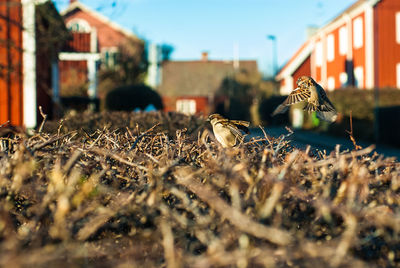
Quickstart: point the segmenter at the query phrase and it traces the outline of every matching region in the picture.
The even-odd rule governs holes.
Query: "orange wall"
[[[366,75],[365,56],[365,48],[366,44],[365,33],[366,26],[364,13],[362,13],[352,19],[352,30],[353,28],[354,20],[360,17],[362,18],[363,22],[363,46],[359,48],[355,49],[353,44],[353,64],[354,68],[359,67],[359,66],[363,67],[363,78],[364,76],[363,82],[364,88],[366,84]]]
[[[334,77],[335,83],[335,88],[339,88],[341,86],[339,77],[341,72],[345,72],[346,59],[346,55],[340,55],[339,48],[339,29],[345,24],[343,24],[331,32],[326,35],[333,34],[334,38],[334,58],[332,62],[327,61],[327,78],[332,77]]]
[[[20,0],[0,0],[0,63],[3,68],[0,68],[0,124],[10,120],[10,123],[14,125],[22,125],[23,121],[22,84],[22,10]]]
[[[375,10],[374,8],[375,34],[376,35],[375,42],[375,84],[379,87],[396,87],[396,64],[400,63],[400,45],[396,41],[395,16],[396,12],[400,12],[400,0],[385,0],[377,3]]]
[[[299,67],[293,74],[293,89],[297,88],[297,83],[296,85],[297,80],[299,77],[304,75],[309,76],[311,75],[311,61],[310,57],[307,57],[307,58]]]

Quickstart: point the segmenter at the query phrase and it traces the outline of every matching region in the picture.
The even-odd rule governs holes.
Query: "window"
[[[74,19],[70,21],[69,21],[66,26],[70,31],[79,32],[83,32],[87,33],[91,31],[91,28],[88,22],[82,19]]]
[[[399,88],[400,90],[400,63],[397,63],[396,67],[396,71],[397,75],[396,74],[397,80],[397,88]]]
[[[339,29],[339,51],[340,55],[345,55],[347,52],[348,38],[347,34],[348,35],[346,26],[344,26]]]
[[[340,73],[339,78],[339,79],[341,87],[343,87],[347,86],[348,77],[347,73],[344,72]]]
[[[335,54],[335,49],[334,36],[333,34],[329,34],[327,37],[327,60],[330,62],[334,60]]]
[[[176,100],[176,108],[177,112],[180,112],[189,115],[195,114],[196,112],[196,104],[195,100],[187,99]]]
[[[102,68],[115,68],[118,63],[118,48],[114,47],[110,47],[108,48],[103,48],[101,52],[101,56]]]
[[[400,12],[397,12],[396,15],[396,27],[395,25],[396,31],[396,39],[397,43],[399,43],[400,45]]]
[[[333,91],[335,88],[335,81],[334,77],[328,77],[327,84],[327,88],[329,91]]]
[[[363,67],[359,66],[359,67],[354,68],[354,74],[355,82],[355,86],[359,88],[363,88],[364,86],[364,72]]]
[[[322,45],[321,41],[318,41],[316,44],[315,54],[316,60],[316,64],[317,66],[321,66],[322,64]]]
[[[353,21],[353,44],[354,48],[361,48],[363,45],[363,19],[360,17],[359,17]]]

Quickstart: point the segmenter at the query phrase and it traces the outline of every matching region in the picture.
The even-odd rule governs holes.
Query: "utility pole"
[[[278,70],[277,55],[277,40],[275,35],[267,35],[267,38],[272,41],[272,49],[273,67],[273,77],[275,78],[276,75]]]

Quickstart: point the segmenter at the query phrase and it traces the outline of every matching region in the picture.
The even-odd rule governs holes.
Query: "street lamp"
[[[278,69],[277,56],[277,43],[276,36],[274,35],[267,35],[267,38],[272,41],[273,49],[272,51],[273,55],[273,76],[274,78],[277,73]]]

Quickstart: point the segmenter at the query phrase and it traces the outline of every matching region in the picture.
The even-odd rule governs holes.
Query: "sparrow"
[[[247,121],[237,120],[230,120],[225,118],[219,114],[212,114],[207,118],[213,128],[213,132],[217,140],[224,148],[231,147],[239,144],[244,141],[244,136],[242,133],[242,131],[249,135],[248,126],[251,124]]]
[[[337,117],[337,112],[335,108],[328,98],[323,88],[319,84],[314,81],[314,79],[308,76],[300,76],[297,81],[297,88],[292,91],[284,102],[276,108],[272,115],[273,117],[277,114],[286,112],[290,105],[304,101],[308,102],[307,103],[303,110],[310,112],[316,112],[317,117],[323,120],[330,122],[334,122]]]

